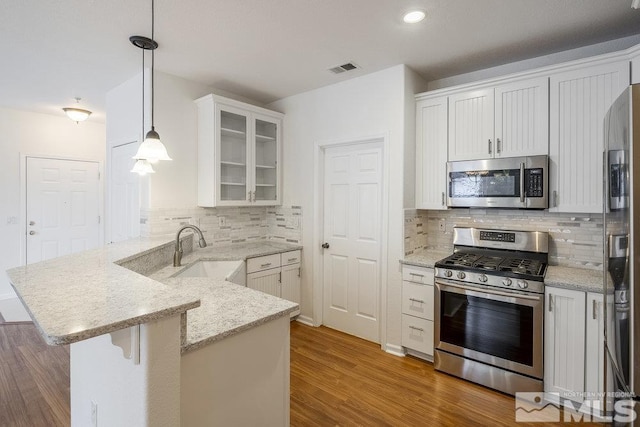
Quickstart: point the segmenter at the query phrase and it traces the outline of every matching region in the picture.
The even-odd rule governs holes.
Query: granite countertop
[[[435,262],[447,257],[447,256],[451,255],[451,252],[427,249],[416,251],[412,254],[406,255],[404,259],[400,260],[401,263],[408,265],[412,265],[429,268],[434,268]]]
[[[223,261],[238,260],[238,268],[242,267],[242,261],[250,258],[301,249],[301,246],[265,241],[251,243],[244,243],[198,249],[183,258],[182,267],[167,266],[149,276],[176,289],[199,298],[202,306],[187,312],[187,334],[182,346],[182,354],[192,351],[232,335],[265,323],[271,320],[290,314],[299,308],[298,304],[226,281],[222,278],[178,278],[172,276],[202,260],[216,260]],[[228,271],[226,276],[232,275],[233,271]]]
[[[114,263],[143,255],[165,245],[173,245],[173,239],[157,239],[139,238],[8,270],[8,275],[11,283],[45,341],[51,345],[65,345],[136,325],[182,313],[199,306],[200,302],[197,296],[181,292],[172,287],[136,273]]]
[[[603,293],[604,288],[603,283],[603,272],[599,270],[576,268],[557,266],[548,266],[544,281],[546,286],[548,286],[591,292]]]

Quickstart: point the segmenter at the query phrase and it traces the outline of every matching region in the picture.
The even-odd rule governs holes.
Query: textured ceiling
[[[428,80],[436,79],[640,33],[640,10],[631,9],[630,0],[181,0],[156,0],[156,39],[160,45],[156,53],[156,69],[265,103],[402,63],[407,64]],[[0,106],[60,115],[60,107],[72,104],[75,96],[82,96],[84,105],[96,112],[92,119],[103,120],[105,93],[140,71],[141,54],[127,39],[134,34],[150,36],[150,0],[2,0],[0,8]],[[401,22],[402,13],[415,5],[427,11],[427,17],[422,23],[411,26]],[[351,60],[360,66],[360,70],[340,75],[330,74],[327,69]]]

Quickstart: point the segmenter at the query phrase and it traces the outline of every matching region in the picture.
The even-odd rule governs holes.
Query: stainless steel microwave
[[[447,182],[448,186],[447,207],[483,207],[533,209],[543,209],[548,208],[548,156],[544,155],[534,156],[447,162]]]

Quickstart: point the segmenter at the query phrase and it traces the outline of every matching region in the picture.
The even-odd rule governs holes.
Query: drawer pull
[[[411,272],[409,274],[412,276],[423,278],[424,278],[424,275],[423,274],[419,274]]]
[[[273,264],[271,263],[267,263],[265,264],[261,264],[261,266],[262,268],[267,267]]]
[[[288,262],[292,262],[297,260],[297,258],[290,258],[289,257]]]
[[[424,332],[424,329],[423,328],[415,327],[416,326],[409,325],[409,328],[420,332]]]
[[[421,300],[413,298],[409,298],[410,301],[422,304],[426,303],[422,300]]]

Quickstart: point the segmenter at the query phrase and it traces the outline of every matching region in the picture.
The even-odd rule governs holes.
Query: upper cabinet
[[[543,77],[511,82],[493,87],[483,88],[449,95],[449,139],[448,156],[449,160],[466,160],[548,154],[548,132],[549,126],[548,117],[548,79]]]
[[[280,182],[281,166],[280,162],[281,154],[282,114],[215,95],[208,95],[197,100],[198,114],[198,205],[204,207],[226,206],[277,205],[281,203],[281,187]]]
[[[587,65],[551,75],[550,80],[550,122],[549,151],[550,169],[549,173],[550,211],[584,213],[602,213],[603,177],[603,153],[604,117],[611,104],[630,83],[629,62],[625,60],[595,65]]]
[[[447,151],[447,96],[417,101],[416,116],[416,209],[446,209],[446,173]]]
[[[634,84],[640,83],[640,45],[634,49],[631,55],[631,83]]]

